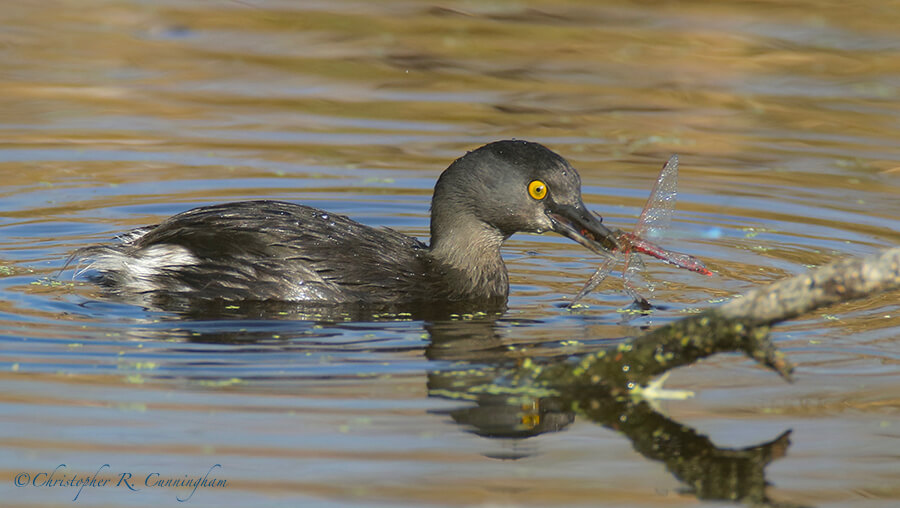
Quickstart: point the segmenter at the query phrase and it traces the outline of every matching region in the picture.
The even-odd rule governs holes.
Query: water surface
[[[91,506],[170,506],[189,496],[189,489],[143,486],[148,474],[170,479],[211,475],[228,481],[224,487],[200,489],[186,501],[196,506],[654,506],[727,505],[726,494],[689,489],[683,473],[645,447],[646,432],[604,418],[644,419],[672,431],[706,436],[716,453],[756,447],[778,457],[761,472],[755,488],[772,501],[812,506],[892,506],[900,502],[900,306],[895,293],[817,312],[777,328],[772,337],[798,367],[793,385],[737,355],[722,355],[673,373],[666,386],[696,391],[693,400],[662,402],[659,412],[576,415],[546,399],[515,407],[492,400],[462,401],[451,382],[490,382],[491,368],[531,356],[562,357],[602,348],[754,287],[842,257],[863,255],[900,243],[900,2],[745,2],[732,4],[611,2],[147,2],[111,0],[45,3],[7,2],[1,35],[0,200],[0,495],[8,506],[68,506],[78,488],[14,486],[21,472],[70,475],[132,473],[141,491],[109,486],[83,489],[77,502]],[[568,158],[581,171],[586,202],[612,225],[631,228],[662,164],[672,152],[681,155],[680,202],[667,247],[702,257],[717,275],[709,279],[648,260],[660,311],[632,318],[618,278],[610,279],[574,312],[563,309],[600,260],[562,237],[517,235],[503,248],[513,285],[508,311],[500,315],[462,315],[434,321],[396,314],[356,321],[297,312],[186,317],[105,299],[93,285],[59,272],[71,251],[201,204],[260,198],[297,201],[426,238],[431,187],[442,169],[466,151],[504,137],[540,141]]]

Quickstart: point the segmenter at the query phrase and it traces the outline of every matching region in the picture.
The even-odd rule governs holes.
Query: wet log
[[[751,291],[722,305],[679,320],[638,337],[611,350],[602,351],[578,358],[575,363],[539,367],[529,376],[539,386],[552,389],[567,390],[592,387],[602,389],[614,394],[646,384],[653,378],[673,368],[693,363],[702,358],[721,352],[743,352],[790,380],[792,367],[769,339],[768,333],[771,326],[826,306],[866,297],[900,288],[900,246],[866,257],[839,260],[804,273]]]

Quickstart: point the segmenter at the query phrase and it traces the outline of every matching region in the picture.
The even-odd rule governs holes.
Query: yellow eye
[[[537,180],[531,181],[528,187],[529,195],[533,198],[537,200],[542,200],[546,196],[547,192],[547,186],[543,181]]]

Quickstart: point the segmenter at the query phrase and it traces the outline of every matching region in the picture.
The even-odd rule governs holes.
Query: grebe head
[[[586,209],[582,201],[580,175],[564,158],[538,143],[522,141],[497,141],[475,150],[458,159],[445,170],[436,184],[432,202],[431,241],[434,252],[463,251],[470,252],[480,244],[495,246],[516,232],[542,233],[548,231],[559,233],[596,252],[605,254],[617,248],[614,234],[602,224],[600,219]]]

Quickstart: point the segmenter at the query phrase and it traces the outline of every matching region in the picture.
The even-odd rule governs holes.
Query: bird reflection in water
[[[493,446],[486,447],[485,456],[501,459],[520,459],[535,455],[537,448],[535,438],[543,434],[563,431],[578,418],[612,429],[631,441],[633,449],[648,459],[664,463],[668,471],[699,499],[737,501],[755,505],[781,506],[768,498],[765,469],[772,461],[786,455],[790,443],[788,430],[770,441],[739,449],[719,447],[708,437],[660,413],[647,401],[600,389],[540,390],[525,384],[516,386],[516,366],[523,362],[539,362],[548,366],[573,361],[569,351],[559,351],[555,359],[546,344],[536,347],[533,356],[521,347],[510,352],[510,337],[503,337],[502,313],[467,316],[467,320],[442,316],[433,308],[404,315],[401,319],[422,319],[429,338],[424,354],[437,367],[428,373],[427,386],[430,397],[460,401],[460,407],[433,412],[445,415],[461,428],[490,440],[505,443],[500,450]],[[292,320],[318,313],[321,322],[330,324],[359,316],[361,309],[346,309],[330,314],[326,308],[310,310],[307,306],[295,306],[293,313],[286,304],[270,305],[253,304],[219,309],[222,314],[214,317],[241,320]],[[177,322],[177,329],[170,332],[179,334],[181,341],[236,344],[273,343],[271,329],[237,331],[228,326],[228,331],[206,329],[199,320],[197,329],[192,329],[192,319]],[[284,333],[281,340],[295,352],[305,338]],[[609,347],[609,340],[584,344],[591,351]],[[397,319],[394,313],[367,317],[369,321]],[[211,309],[204,308],[202,314],[207,320]]]

